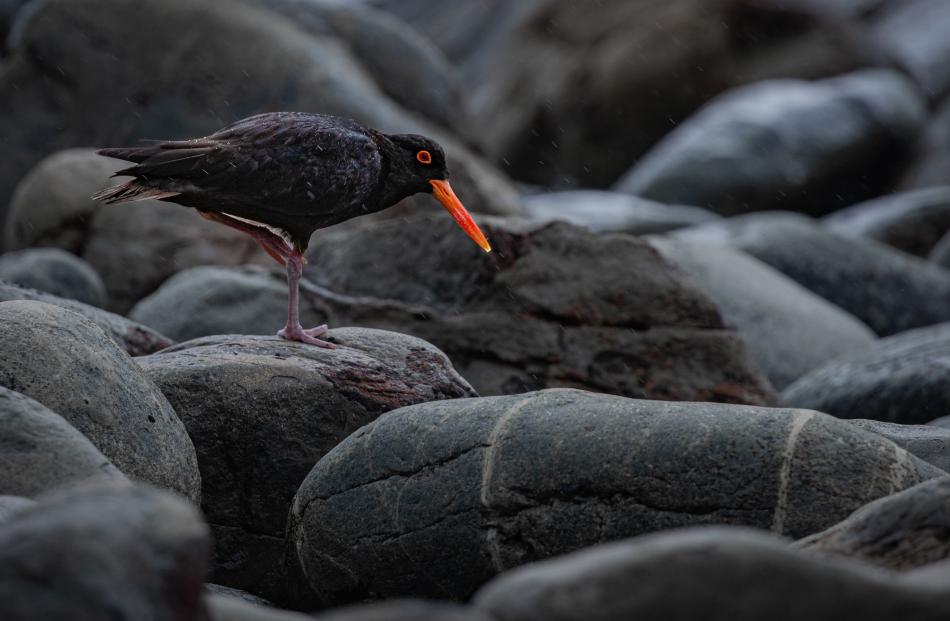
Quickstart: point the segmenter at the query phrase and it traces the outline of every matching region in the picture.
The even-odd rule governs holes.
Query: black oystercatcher
[[[151,199],[168,201],[197,209],[200,215],[252,235],[272,257],[288,268],[289,302],[287,325],[277,333],[282,337],[324,347],[334,346],[316,337],[327,331],[326,324],[306,331],[300,326],[298,311],[298,285],[310,236],[316,230],[359,216],[380,211],[417,192],[432,192],[465,231],[487,253],[492,248],[449,185],[444,151],[437,143],[421,135],[381,133],[349,119],[308,113],[281,112],[251,116],[206,137],[190,140],[157,142],[141,147],[101,149],[98,154],[137,163],[114,174],[136,177],[130,182],[98,192],[93,198],[111,203]]]

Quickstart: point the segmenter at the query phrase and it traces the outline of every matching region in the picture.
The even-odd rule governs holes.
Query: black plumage
[[[296,322],[296,290],[303,254],[314,231],[357,216],[380,211],[415,193],[432,191],[466,231],[485,251],[491,248],[450,188],[444,150],[428,137],[410,134],[384,134],[349,119],[308,113],[284,112],[257,115],[237,122],[206,137],[190,140],[154,142],[140,147],[101,149],[99,154],[136,163],[115,174],[134,177],[131,181],[96,193],[95,198],[111,203],[153,198],[195,208],[205,217],[252,234],[275,259],[287,264],[291,291],[291,306],[287,327],[280,332],[283,337],[326,345],[314,338],[297,338],[304,332]]]

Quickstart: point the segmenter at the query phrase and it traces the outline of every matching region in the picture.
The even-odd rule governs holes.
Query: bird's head
[[[432,194],[449,212],[464,231],[486,252],[491,252],[491,246],[479,228],[454,192],[448,180],[449,174],[444,150],[438,143],[421,135],[411,134],[396,134],[388,136],[398,151],[398,161],[393,163],[393,169],[389,174],[398,176],[410,193],[428,192]]]

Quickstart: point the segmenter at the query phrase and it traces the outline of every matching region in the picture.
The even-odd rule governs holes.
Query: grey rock
[[[433,216],[325,232],[309,252],[305,277],[322,288],[305,287],[326,306],[330,324],[368,325],[413,334],[440,347],[480,394],[508,394],[549,387],[576,387],[646,398],[770,404],[773,390],[750,361],[744,346],[733,332],[725,328],[714,303],[646,243],[629,235],[598,235],[565,223],[542,224],[485,219],[481,224],[495,251],[488,256],[475,247],[449,218]],[[352,297],[336,303],[330,291]]]
[[[950,185],[950,100],[938,107],[925,128],[914,158],[903,178],[900,187],[907,190],[934,186]]]
[[[950,320],[950,273],[928,262],[867,239],[850,238],[828,231],[803,216],[781,212],[748,215],[674,231],[671,235],[683,239],[738,248],[776,269],[814,293],[845,310],[862,321],[878,334],[884,336]]]
[[[0,527],[0,594],[6,621],[91,621],[142,620],[169,621],[199,618],[204,573],[209,542],[208,532],[197,510],[178,496],[150,488],[125,485],[77,489],[43,498],[35,507],[19,512]]]
[[[950,594],[944,585],[930,585],[923,578],[902,577],[858,563],[839,559],[819,560],[789,549],[779,538],[746,529],[700,528],[647,536],[593,548],[510,572],[498,578],[477,594],[474,604],[500,621],[570,621],[581,618],[590,621],[616,621],[622,619],[658,619],[681,621],[700,618],[712,621],[794,621],[802,619],[860,619],[864,621],[886,621],[897,618],[936,621],[950,615]]]
[[[77,314],[60,307],[33,301],[0,302],[0,385],[33,398],[61,416],[84,435],[125,474],[134,479],[177,491],[196,501],[200,496],[200,481],[194,448],[181,422],[166,399],[135,362],[95,325]]]
[[[482,611],[454,603],[409,599],[395,599],[380,603],[350,606],[329,610],[313,616],[319,621],[493,621],[493,617]]]
[[[109,309],[124,314],[136,301],[155,290],[166,279],[184,268],[206,264],[237,265],[253,262],[272,262],[249,236],[199,217],[193,210],[153,200],[116,205],[97,204],[89,198],[94,191],[109,184],[108,174],[124,166],[123,162],[101,157],[90,149],[71,149],[54,155],[42,161],[18,187],[7,218],[6,243],[8,248],[23,248],[37,244],[60,247],[80,255],[101,275],[108,293]]]
[[[610,540],[674,527],[708,524],[750,525],[798,538],[828,527],[864,504],[944,473],[885,439],[818,412],[711,404],[647,401],[562,389],[505,397],[488,397],[419,404],[390,412],[348,437],[316,464],[300,488],[292,506],[289,526],[307,581],[325,602],[353,601],[364,597],[416,596],[464,599],[495,574],[519,565]]]
[[[0,495],[0,525],[12,518],[18,512],[34,506],[36,504],[33,500],[23,497],[7,495]]]
[[[146,355],[165,348],[173,344],[172,340],[150,328],[121,316],[99,308],[30,289],[22,288],[0,280],[0,302],[23,300],[35,301],[62,307],[80,315],[98,326],[121,348],[131,356]]]
[[[946,428],[950,429],[950,415],[936,418],[932,420],[927,423],[928,426],[932,426],[940,428]]]
[[[0,493],[28,497],[59,487],[106,480],[125,480],[124,475],[84,436],[59,415],[32,399],[13,391],[0,387]]]
[[[896,65],[911,75],[932,100],[938,101],[950,91],[950,71],[944,61],[950,54],[950,40],[943,35],[950,26],[950,5],[942,0],[903,0],[885,4],[882,10],[876,13],[871,23],[871,39]]]
[[[234,599],[254,605],[272,607],[271,603],[264,599],[242,590],[213,583],[205,583],[205,590],[206,596],[211,595]]]
[[[418,339],[385,331],[347,328],[332,330],[328,338],[342,346],[331,351],[271,337],[210,337],[184,343],[154,355],[136,359],[146,373],[164,392],[187,428],[197,452],[202,481],[203,509],[217,537],[214,581],[246,590],[281,603],[294,594],[283,594],[284,581],[280,576],[287,513],[293,496],[314,463],[348,435],[390,409],[426,401],[475,395],[441,351]]]
[[[465,85],[470,88],[477,127],[490,154],[517,178],[541,185],[565,187],[606,187],[659,139],[702,104],[727,88],[771,77],[814,78],[846,72],[862,64],[862,55],[838,29],[818,19],[792,19],[785,13],[764,11],[764,2],[738,2],[734,0],[602,0],[595,10],[571,0],[456,0],[447,4],[424,0],[371,0],[372,4],[401,16],[443,49],[459,65]]]
[[[209,621],[312,621],[314,617],[295,612],[278,609],[235,598],[228,595],[217,593],[213,593],[205,596],[205,603],[207,608]]]
[[[821,214],[880,193],[901,171],[910,147],[926,119],[925,101],[910,80],[890,70],[868,70],[812,83],[792,80],[769,81],[737,89],[718,97],[669,134],[616,183],[615,189],[662,202],[703,206],[724,214],[778,207]]]
[[[177,341],[184,341],[203,336],[221,334],[274,335],[286,322],[288,289],[283,275],[263,268],[245,267],[231,269],[207,266],[184,270],[166,281],[157,291],[140,301],[128,314],[131,319],[170,335]],[[323,323],[325,316],[311,301],[308,295],[301,298],[300,311],[301,323],[306,326],[315,326]]]
[[[890,496],[879,499],[863,507],[841,522],[826,530],[796,542],[795,547],[809,552],[855,558],[887,569],[906,570],[950,559],[950,519],[950,476],[930,480]]]
[[[732,326],[747,345],[756,365],[765,372],[773,386],[781,390],[804,374],[845,353],[867,350],[877,337],[866,325],[765,264],[738,250],[655,236],[649,242],[659,249],[665,259],[684,270],[699,287],[717,303],[727,325]]]
[[[867,431],[879,434],[895,443],[921,459],[945,471],[950,473],[950,429],[944,429],[931,423],[927,425],[912,425],[891,423],[867,419],[853,419],[848,422]]]
[[[330,0],[242,0],[248,3],[272,10],[294,21],[297,26],[314,35],[337,38],[353,55],[383,91],[404,107],[447,128],[466,135],[470,133],[467,103],[459,77],[442,52],[403,21],[388,13],[355,3],[341,3]]]
[[[946,269],[950,269],[950,234],[945,234],[932,249],[929,255],[928,259],[932,262],[941,267]]]
[[[39,248],[18,251],[0,255],[0,279],[25,287],[41,290],[63,298],[71,299],[98,307],[105,306],[106,295],[105,286],[100,277],[90,265],[76,256],[58,249],[50,248]]]
[[[658,203],[626,194],[589,190],[550,192],[527,196],[524,200],[525,217],[533,221],[545,223],[558,220],[589,228],[596,232],[624,232],[634,234],[645,234],[658,233],[718,219],[717,215],[702,208]]]
[[[788,405],[819,410],[843,418],[859,418],[906,424],[924,424],[950,410],[950,386],[946,381],[947,361],[950,356],[950,323],[910,331],[880,340],[866,351],[843,356],[804,376],[784,390],[783,401]]]
[[[821,223],[837,234],[849,237],[867,237],[914,255],[926,256],[950,228],[950,185],[894,194],[870,200],[836,212],[824,218]]]

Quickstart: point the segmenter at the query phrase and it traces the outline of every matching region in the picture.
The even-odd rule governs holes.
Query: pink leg
[[[283,239],[264,228],[259,228],[217,213],[198,211],[202,217],[225,225],[243,232],[253,237],[269,255],[287,268],[289,296],[288,307],[288,318],[286,326],[276,334],[282,338],[289,340],[298,341],[324,348],[333,349],[337,345],[316,338],[327,332],[328,328],[326,324],[310,329],[303,329],[299,321],[299,281],[301,277],[304,260],[302,254]]]
[[[327,332],[326,324],[307,330],[303,329],[299,321],[299,281],[302,275],[303,257],[298,251],[294,250],[286,259],[289,292],[288,309],[288,318],[286,326],[277,333],[283,339],[298,341],[320,347],[331,349],[336,348],[335,344],[315,338]]]

